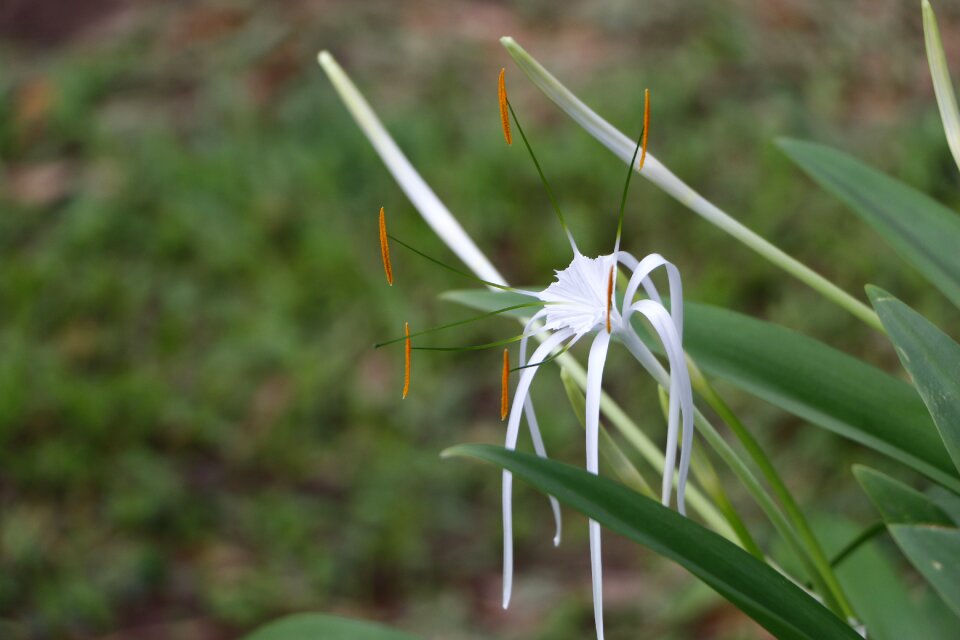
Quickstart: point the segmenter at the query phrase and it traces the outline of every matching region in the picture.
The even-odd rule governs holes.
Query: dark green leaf
[[[955,491],[960,491],[957,473],[921,400],[911,386],[895,377],[809,337],[777,325],[708,305],[685,302],[685,348],[705,372],[728,380],[741,388],[808,421],[891,456]],[[444,297],[473,308],[488,310],[513,304],[515,294],[477,290],[447,292]]]
[[[960,615],[960,529],[925,525],[891,525],[889,529],[895,540],[914,566],[931,584],[956,614]]]
[[[608,479],[596,476],[569,465],[489,445],[461,445],[448,450],[445,455],[474,457],[502,466],[540,489],[612,530],[682,565],[780,639],[841,639],[858,640],[859,636],[846,624],[775,570],[722,537],[652,500]]]
[[[943,442],[956,467],[960,470],[960,346],[921,315],[888,293],[876,287],[868,286],[867,292],[894,346],[903,366],[910,374],[939,432]],[[955,245],[955,251],[960,252],[960,245]]]
[[[274,621],[247,635],[243,640],[417,640],[414,636],[372,623],[323,614],[303,613],[293,615]]]
[[[839,197],[863,220],[874,228],[904,259],[915,267],[956,305],[960,306],[960,216],[922,193],[888,176],[873,169],[850,156],[822,145],[794,140],[780,140],[779,144],[786,154],[824,188]]]
[[[887,524],[936,524],[952,526],[953,522],[949,517],[933,500],[903,483],[875,470],[857,464],[853,469],[855,476]]]

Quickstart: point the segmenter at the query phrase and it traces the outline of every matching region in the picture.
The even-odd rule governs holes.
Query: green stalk
[[[745,245],[772,263],[803,282],[874,329],[884,331],[877,315],[871,308],[757,234],[707,200],[681,180],[648,152],[644,168],[638,172],[692,211]],[[592,110],[571,92],[510,37],[503,37],[500,41],[531,81],[549,98],[592,136],[625,162],[629,162],[634,146],[633,141]]]
[[[783,506],[806,549],[813,564],[846,616],[853,617],[853,611],[823,549],[798,504],[758,442],[737,417],[704,376],[692,359],[688,355],[687,363],[693,389],[706,400],[708,404],[731,429],[762,474]]]

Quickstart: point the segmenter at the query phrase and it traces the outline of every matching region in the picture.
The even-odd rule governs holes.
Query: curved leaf
[[[794,140],[779,140],[782,150],[821,186],[841,199],[865,222],[874,228],[896,251],[906,261],[911,264],[956,305],[960,305],[960,216],[924,194],[862,163],[853,157],[822,145]]]
[[[936,590],[956,614],[960,615],[960,529],[926,525],[891,525],[889,529],[895,540],[914,566]]]
[[[814,339],[778,325],[719,308],[687,301],[685,305],[685,348],[700,367],[709,374],[726,379],[742,389],[812,423],[879,451],[906,464],[955,491],[960,491],[960,479],[920,398],[911,386],[895,377]],[[443,297],[473,308],[491,310],[513,304],[513,294],[480,290],[446,292]]]
[[[952,526],[953,522],[949,517],[932,499],[901,482],[868,467],[855,465],[853,469],[855,476],[887,524],[935,524]]]
[[[466,456],[488,461],[511,471],[540,489],[612,530],[680,564],[715,590],[780,639],[841,639],[858,640],[859,636],[846,624],[779,573],[724,538],[650,499],[608,479],[593,475],[572,466],[489,445],[460,445],[447,450],[444,456]]]
[[[302,613],[288,616],[272,622],[244,636],[243,640],[418,640],[414,636],[373,623],[317,613]]]
[[[910,374],[939,432],[943,442],[956,467],[960,470],[960,346],[948,336],[921,315],[885,291],[873,286],[868,286],[867,291],[872,303],[887,331],[903,366]],[[960,252],[960,244],[954,248]]]

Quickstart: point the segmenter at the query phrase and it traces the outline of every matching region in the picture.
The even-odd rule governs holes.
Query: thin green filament
[[[408,338],[413,338],[433,333],[458,326],[460,326],[505,313],[523,308],[540,307],[547,303],[539,302],[532,302],[509,306],[465,319],[424,330],[411,334]],[[375,344],[373,347],[378,349],[389,345],[405,341],[408,336],[403,336],[383,342]]]
[[[619,250],[620,240],[621,240],[626,201],[629,187],[634,170],[635,163],[642,144],[645,128],[643,127],[634,150],[633,155],[627,169],[626,177],[621,199],[619,210],[615,246],[615,252]]]
[[[560,350],[554,354],[545,358],[539,362],[533,363],[529,363],[525,365],[516,367],[509,371],[513,372],[528,368],[537,367],[550,362],[560,357],[570,349],[572,345],[569,343]]]
[[[556,214],[562,228],[576,251],[576,246],[553,192],[537,159],[518,119],[510,101],[506,99],[506,103],[522,140],[535,166],[539,176],[547,194],[549,200]]]
[[[421,251],[390,234],[386,234],[388,238],[407,249],[428,260],[452,272],[469,279],[497,289],[518,293],[527,293],[509,286],[484,280],[470,273],[447,264]]]

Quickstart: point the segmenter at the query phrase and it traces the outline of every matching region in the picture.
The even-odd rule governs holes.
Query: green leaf
[[[779,144],[786,154],[824,188],[843,200],[860,218],[874,228],[905,260],[916,268],[955,304],[960,305],[960,216],[922,193],[892,178],[871,168],[850,156],[821,145],[793,140],[780,140]]]
[[[855,465],[853,469],[855,476],[887,524],[935,524],[952,526],[952,520],[934,501],[922,493],[913,489],[905,484],[871,468]]]
[[[920,637],[924,640],[946,640],[953,637],[950,630],[958,623],[953,615],[930,590],[918,590],[904,581],[897,565],[890,556],[894,552],[886,545],[874,540],[860,546],[836,569],[837,575],[857,614],[866,626],[870,640],[901,640]],[[841,516],[831,514],[818,519],[815,526],[817,533],[831,553],[835,552],[856,533],[857,528]]]
[[[926,490],[925,495],[938,505],[944,513],[948,515],[956,526],[960,526],[960,496],[938,485],[934,485]]]
[[[926,52],[936,97],[947,141],[956,163],[960,168],[960,115],[935,15],[933,10],[928,0],[923,0],[922,7]]]
[[[876,287],[868,286],[867,293],[887,332],[905,369],[909,372],[939,432],[943,442],[956,467],[960,470],[960,346],[921,315],[888,293]],[[959,243],[954,251],[960,251]]]
[[[923,403],[910,385],[880,370],[809,337],[777,325],[727,310],[687,301],[685,305],[685,348],[704,371],[727,380],[744,390],[812,423],[879,451],[910,466],[943,485],[960,492],[960,480]],[[443,297],[476,309],[491,310],[512,304],[513,294],[480,290],[447,292]]]
[[[472,457],[490,462],[509,470],[538,488],[610,529],[680,564],[780,639],[844,639],[856,640],[860,637],[846,624],[779,573],[722,537],[652,500],[608,479],[596,476],[569,465],[489,445],[461,445],[447,450],[444,455]]]
[[[960,529],[926,525],[891,525],[889,529],[895,540],[914,566],[929,582],[956,614],[960,615]]]
[[[243,640],[417,640],[414,636],[372,623],[316,613],[302,613],[288,616],[272,622],[244,636]]]

